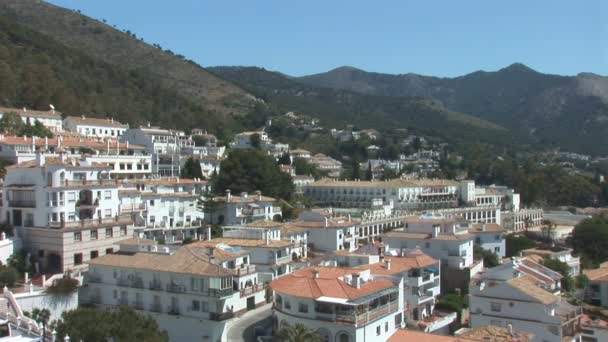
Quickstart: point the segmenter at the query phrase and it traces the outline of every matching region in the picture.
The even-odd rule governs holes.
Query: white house
[[[536,279],[529,275],[511,271],[510,277],[494,277],[495,273],[482,274],[470,284],[469,297],[471,328],[490,325],[502,327],[512,326],[513,328],[535,334],[534,341],[542,342],[546,341],[551,342],[578,341],[579,320],[582,314],[582,308],[570,304],[561,298],[538,286]]]
[[[523,256],[539,256],[542,258],[549,258],[560,261],[565,263],[569,266],[570,270],[570,276],[575,277],[579,275],[581,270],[580,263],[580,257],[573,256],[573,251],[571,248],[567,248],[558,246],[554,246],[549,248],[535,248],[527,249],[522,251]]]
[[[228,189],[225,196],[221,196],[213,197],[211,202],[207,202],[208,206],[205,210],[207,214],[205,217],[206,222],[212,224],[235,225],[248,223],[258,221],[271,221],[277,217],[282,217],[282,212],[281,208],[277,203],[276,199],[262,195],[259,191],[252,195],[244,192],[237,196],[233,196]]]
[[[230,147],[237,149],[250,149],[254,147],[252,141],[252,137],[255,136],[259,137],[259,147],[263,148],[268,145],[272,144],[272,140],[270,138],[267,133],[262,130],[260,131],[252,131],[242,132],[235,135],[233,142],[230,143]]]
[[[0,119],[4,115],[8,113],[14,113],[20,116],[24,123],[29,123],[33,126],[37,120],[53,132],[58,132],[62,131],[62,118],[60,112],[56,111],[52,108],[48,111],[33,110],[25,108],[21,109],[0,107]]]
[[[288,325],[302,324],[321,335],[327,341],[349,342],[354,341],[387,341],[396,331],[404,326],[404,287],[402,278],[375,276],[369,269],[365,270],[340,267],[309,267],[272,281],[271,286],[274,291],[273,317],[275,330]]]
[[[496,224],[483,223],[473,225],[468,230],[469,233],[475,236],[475,244],[486,250],[495,253],[500,260],[505,257],[506,250],[505,231],[500,225]]]
[[[473,254],[473,247],[474,235],[468,233],[468,225],[461,220],[439,216],[427,216],[424,215],[416,217],[410,217],[404,220],[405,224],[405,228],[401,229],[396,229],[383,235],[383,242],[388,243],[392,248],[401,249],[408,249],[419,248],[426,254],[434,258],[441,260],[442,265],[455,269],[464,269],[469,268],[474,265]]]
[[[111,118],[106,119],[89,117],[83,116],[68,116],[63,121],[63,128],[68,131],[76,132],[84,136],[106,138],[117,138],[125,133],[125,131],[130,127],[126,124],[123,124]]]
[[[22,239],[24,246],[38,261],[46,272],[63,272],[67,270],[86,267],[87,261],[117,250],[117,241],[133,235],[132,217],[119,215],[118,181],[110,179],[110,167],[63,156],[59,158],[47,158],[42,154],[38,154],[35,160],[7,167],[3,190],[2,215],[3,221],[14,226],[17,235]]]
[[[585,270],[584,273],[590,281],[585,290],[585,297],[587,301],[595,305],[600,305],[604,307],[608,307],[608,262],[603,262],[597,269],[593,269]]]
[[[85,280],[86,287],[81,290],[81,302],[95,305],[100,308],[114,308],[118,305],[127,305],[154,318],[158,323],[160,328],[167,331],[172,341],[227,341],[227,331],[233,323],[236,314],[253,310],[265,303],[265,285],[259,281],[255,266],[251,265],[249,253],[245,250],[226,246],[218,246],[214,248],[187,245],[176,250],[156,245],[149,241],[141,241],[131,239],[121,244],[121,250],[128,252],[108,255],[91,261]]]
[[[331,252],[343,250],[349,251],[353,251],[358,248],[356,241],[356,225],[360,222],[347,217],[332,217],[324,213],[311,211],[301,213],[298,220],[286,223],[285,226],[287,230],[301,229],[306,231],[311,248],[318,251]]]

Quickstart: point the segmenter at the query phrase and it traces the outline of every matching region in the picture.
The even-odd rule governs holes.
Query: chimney
[[[351,222],[351,216],[352,215],[348,214],[348,222]]]
[[[258,190],[254,193],[257,195],[258,201],[261,201],[262,199],[262,192]]]
[[[360,288],[361,284],[360,275],[359,273],[353,273],[352,276],[352,286],[356,288]]]
[[[248,193],[246,192],[241,192],[240,197],[243,199],[247,199],[248,197]]]
[[[229,202],[230,202],[232,198],[231,193],[231,192],[228,188],[226,191],[226,201]]]
[[[317,269],[313,269],[312,274],[313,274],[313,278],[318,279],[319,277],[319,271]]]
[[[206,240],[209,241],[211,240],[211,228],[209,225],[207,228],[207,233]]]
[[[81,115],[81,117],[84,121],[86,119],[85,115],[83,115],[85,114]]]
[[[507,324],[508,332],[513,338],[513,328],[512,324]]]
[[[329,218],[325,217],[325,221],[324,226],[327,227],[328,227],[328,219]]]
[[[391,269],[391,259],[385,259],[386,269],[389,270]]]
[[[42,153],[37,153],[36,156],[36,162],[38,166],[44,166],[45,164],[45,155]]]

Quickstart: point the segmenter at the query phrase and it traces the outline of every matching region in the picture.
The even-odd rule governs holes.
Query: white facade
[[[475,244],[486,250],[495,253],[500,260],[506,256],[506,242],[503,228],[496,224],[484,224],[475,225],[469,229],[469,233],[475,235]]]
[[[20,116],[24,123],[34,125],[37,120],[53,132],[58,132],[62,131],[62,123],[61,112],[56,112],[53,108],[49,111],[44,111],[32,110],[25,108],[21,109],[11,108],[0,108],[0,120],[4,114],[10,113],[14,113]]]
[[[63,126],[65,130],[78,133],[84,136],[103,138],[117,138],[125,133],[129,126],[116,121],[112,118],[107,119],[93,118],[83,116],[68,116],[63,121]]]
[[[276,199],[264,196],[259,191],[254,194],[242,193],[238,196],[233,196],[228,189],[225,196],[213,198],[214,206],[206,210],[208,213],[204,219],[211,224],[236,225],[249,223],[257,221],[270,221],[274,220],[276,216],[281,217],[282,213],[281,207],[277,205]]]

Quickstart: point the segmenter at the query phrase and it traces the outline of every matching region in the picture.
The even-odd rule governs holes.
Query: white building
[[[310,159],[312,155],[310,151],[302,149],[294,149],[289,151],[291,157],[293,162],[294,159],[299,158],[306,160]]]
[[[314,164],[321,172],[326,172],[328,177],[333,178],[339,178],[342,171],[342,162],[323,154],[319,153],[313,156],[309,159],[309,163]]]
[[[68,131],[75,132],[85,136],[104,138],[117,138],[125,133],[129,126],[116,121],[112,118],[107,118],[107,119],[87,117],[84,115],[80,116],[68,116],[63,121],[63,128]]]
[[[296,192],[298,194],[303,194],[304,192],[304,187],[311,184],[315,181],[314,177],[307,175],[295,175],[293,176],[292,177],[292,181],[295,186]]]
[[[135,230],[140,236],[155,240],[159,239],[167,243],[174,243],[181,242],[188,238],[195,240],[204,235],[203,226],[204,212],[202,206],[199,202],[202,195],[208,191],[208,185],[206,181],[198,179],[166,178],[131,180],[122,182],[119,190],[120,204],[120,212],[134,214]]]
[[[441,260],[442,265],[455,269],[465,269],[474,266],[473,253],[473,247],[474,235],[468,233],[468,225],[461,220],[447,218],[439,216],[427,216],[423,215],[418,217],[410,217],[404,220],[405,224],[405,228],[388,232],[383,235],[383,242],[389,244],[392,248],[401,249],[408,249],[419,248],[426,254],[434,258]]]
[[[23,122],[27,124],[28,122],[33,126],[37,120],[53,132],[58,132],[62,131],[62,122],[61,113],[52,109],[48,111],[44,111],[34,110],[23,108],[24,109],[10,108],[0,107],[0,119],[4,115],[10,113],[14,113],[18,115],[22,118]]]
[[[554,246],[550,248],[535,248],[527,249],[522,251],[523,256],[536,256],[539,261],[543,258],[549,258],[560,261],[565,263],[569,266],[570,270],[570,276],[575,277],[579,275],[581,270],[580,263],[580,257],[573,256],[573,250],[569,248],[557,246]]]
[[[273,312],[274,326],[277,330],[288,325],[302,324],[321,335],[327,341],[349,342],[354,341],[387,341],[396,331],[404,326],[404,287],[402,278],[376,276],[369,270],[335,267],[309,267],[272,281],[271,286],[274,291],[274,306]]]
[[[254,148],[252,140],[252,137],[255,136],[259,137],[259,147],[264,149],[264,147],[272,144],[272,140],[270,138],[267,133],[262,130],[260,131],[252,131],[242,132],[235,135],[233,142],[230,143],[230,147],[236,149],[249,149]]]
[[[312,249],[318,251],[331,252],[344,250],[349,251],[353,251],[358,248],[356,241],[357,232],[356,226],[360,221],[351,220],[350,217],[332,217],[327,213],[322,213],[312,211],[301,213],[297,221],[289,222],[285,224],[285,229],[290,230],[296,230],[298,229],[307,231],[308,242]]]
[[[201,172],[204,177],[208,179],[214,175],[219,175],[220,171],[221,161],[222,163],[223,158],[210,156],[212,157],[203,157],[198,159],[199,164],[201,169]]]
[[[277,217],[282,217],[282,212],[281,207],[277,204],[277,200],[273,198],[264,196],[258,191],[252,195],[244,192],[237,196],[233,196],[228,189],[225,196],[217,196],[212,199],[212,204],[208,203],[208,207],[205,210],[207,214],[205,217],[206,222],[212,224],[235,225],[248,223],[258,221],[271,221]]]
[[[81,290],[81,302],[93,304],[100,308],[113,308],[119,305],[127,305],[154,318],[158,323],[160,328],[167,331],[172,341],[227,341],[227,331],[233,323],[236,314],[254,309],[265,303],[265,285],[259,281],[255,266],[251,265],[249,253],[239,248],[220,246],[213,248],[188,245],[175,250],[153,244],[149,241],[139,241],[132,239],[121,245],[121,250],[130,252],[104,256],[90,262],[89,271],[85,279],[86,286]]]
[[[64,156],[60,158],[47,158],[39,153],[36,160],[7,167],[7,173],[4,181],[1,219],[15,227],[16,234],[22,239],[24,246],[36,258],[46,272],[63,272],[67,270],[85,267],[87,261],[112,252],[118,247],[116,242],[133,234],[132,221],[131,216],[119,216],[118,181],[110,179],[110,168],[104,165],[91,163],[85,160],[69,159]]]
[[[600,318],[596,318],[594,319],[586,315],[584,315],[581,320],[580,325],[581,328],[580,331],[582,341],[587,342],[593,342],[608,341],[608,321]]]
[[[603,262],[605,263],[600,264],[600,268],[585,270],[584,273],[590,281],[585,290],[585,300],[595,305],[599,305],[604,307],[608,307],[608,262]]]
[[[152,155],[152,171],[155,175],[176,177],[180,175],[182,162],[186,156],[182,156],[182,149],[196,146],[191,136],[187,135],[182,131],[167,130],[156,127],[146,126],[148,127],[132,128],[127,130],[121,137],[122,141],[132,144],[144,146],[146,151]]]
[[[502,327],[511,326],[516,329],[535,334],[534,341],[542,342],[546,341],[551,342],[578,341],[579,320],[582,314],[582,308],[571,305],[557,296],[539,287],[534,277],[511,272],[510,277],[505,278],[501,277],[496,278],[491,274],[481,274],[479,278],[473,281],[469,289],[470,297],[469,301],[471,325],[473,328],[490,325]]]
[[[469,233],[475,236],[475,244],[486,250],[494,253],[498,256],[499,260],[505,257],[506,251],[505,231],[499,224],[489,224],[484,223],[472,225],[468,230]]]

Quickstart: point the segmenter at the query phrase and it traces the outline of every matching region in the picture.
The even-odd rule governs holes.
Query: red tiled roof
[[[406,341],[425,342],[463,342],[476,341],[470,339],[451,336],[431,334],[413,330],[399,329],[386,341],[389,342],[402,342]]]
[[[358,288],[351,286],[341,279],[346,275],[356,273],[361,270],[349,268],[325,267],[308,267],[284,276],[273,281],[271,284],[272,289],[279,293],[302,298],[316,299],[322,297],[327,297],[338,298],[348,300],[355,299],[396,286],[393,282],[387,279],[374,279],[364,283]],[[318,273],[318,277],[313,276],[316,270]]]

